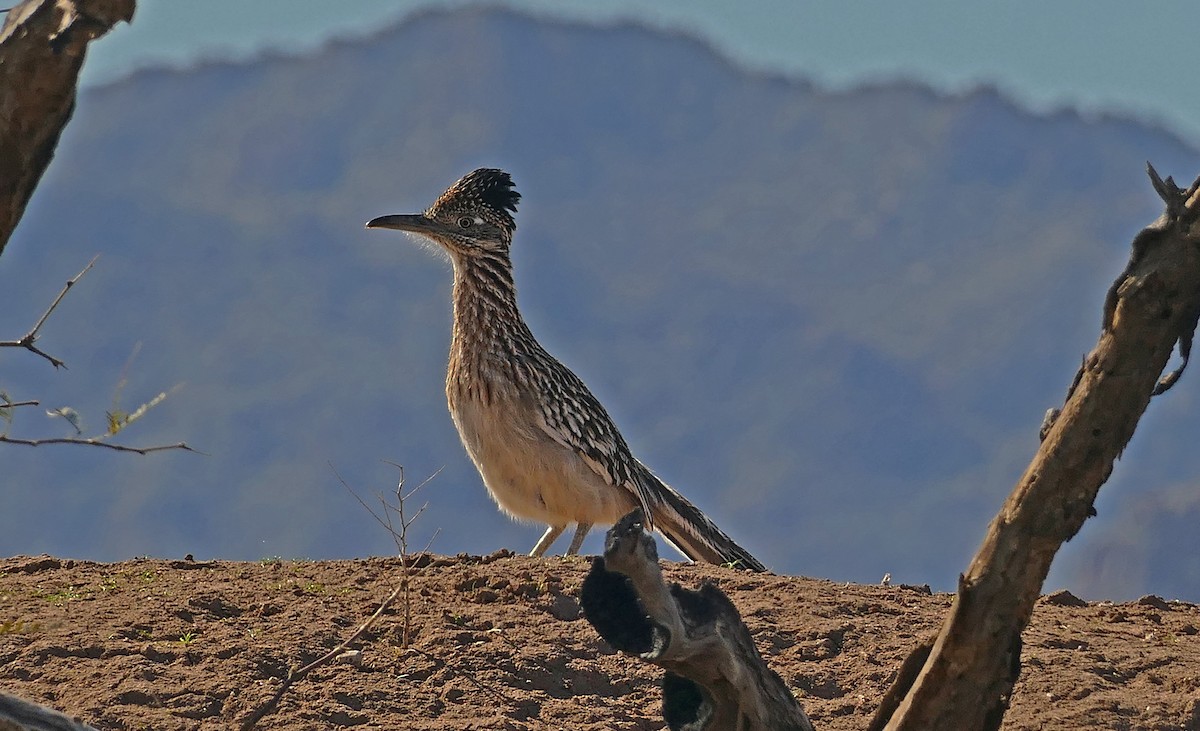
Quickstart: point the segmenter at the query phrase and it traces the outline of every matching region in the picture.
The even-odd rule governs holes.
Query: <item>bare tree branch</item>
[[[205,454],[181,442],[168,445],[161,445],[146,447],[133,447],[104,441],[99,437],[83,438],[61,438],[27,439],[15,438],[4,434],[0,434],[0,443],[4,443],[37,447],[37,446],[67,444],[103,447],[116,451],[137,453],[143,455],[155,452],[171,450],[181,450],[201,454]]]
[[[5,248],[53,154],[61,133],[74,111],[78,77],[89,42],[104,34],[120,21],[131,21],[136,0],[26,0],[10,9],[0,30],[0,157],[4,169],[0,179],[0,255]]]
[[[8,9],[0,30],[0,160],[5,173],[0,176],[0,255],[4,250],[53,154],[60,136],[75,108],[78,78],[90,42],[108,32],[117,22],[132,20],[136,0],[26,0]],[[95,257],[62,290],[29,331],[18,340],[0,341],[0,347],[20,347],[40,356],[57,368],[65,367],[64,361],[43,351],[36,345],[41,329],[75,283],[95,265]],[[184,443],[137,448],[103,441],[104,437],[82,438],[20,439],[0,433],[0,442],[23,445],[78,444],[141,454],[174,449],[195,451]],[[167,396],[163,394],[115,423],[110,416],[110,431],[114,434]],[[4,408],[37,402],[7,403]]]
[[[991,526],[967,573],[960,577],[957,595],[934,646],[916,649],[929,654],[918,674],[902,673],[888,697],[904,696],[893,713],[878,717],[872,727],[890,731],[991,730],[999,728],[1020,669],[1021,639],[1053,558],[1063,543],[1075,535],[1094,512],[1094,499],[1132,435],[1152,396],[1166,392],[1183,374],[1200,311],[1200,196],[1200,179],[1184,191],[1169,178],[1162,180],[1151,166],[1151,183],[1166,205],[1164,214],[1135,237],[1129,263],[1107,294],[1100,339],[1077,373],[1060,414],[1046,420],[1039,450]],[[1185,364],[1162,377],[1176,343]]]
[[[0,403],[0,409],[13,408],[11,407],[34,406],[39,406],[41,402],[34,400],[29,400],[25,401]]]
[[[55,368],[66,367],[64,362],[38,349],[34,344],[39,336],[41,328],[64,298],[69,290],[93,267],[100,255],[97,255],[77,274],[65,283],[63,288],[31,329],[18,340],[0,341],[0,347],[23,347],[48,360]]]

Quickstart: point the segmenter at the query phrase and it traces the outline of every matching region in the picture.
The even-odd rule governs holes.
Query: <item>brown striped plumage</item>
[[[506,172],[480,168],[457,181],[423,214],[380,217],[366,225],[412,232],[433,241],[449,254],[454,268],[453,306],[454,316],[446,390],[450,411],[463,442],[494,500],[509,515],[550,525],[531,553],[540,557],[570,524],[578,526],[567,554],[575,554],[593,523],[610,524],[639,505],[651,524],[690,559],[763,571],[763,565],[726,535],[695,506],[637,461],[607,413],[579,378],[546,351],[532,335],[517,307],[509,250],[516,224],[512,216],[520,197]]]

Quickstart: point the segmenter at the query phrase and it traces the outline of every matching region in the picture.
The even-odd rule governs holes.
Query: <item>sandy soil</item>
[[[349,635],[388,595],[403,571],[397,558],[344,561],[267,561],[255,563],[137,560],[115,564],[21,556],[0,560],[0,690],[58,708],[102,729],[232,729],[270,696],[290,668],[318,657]],[[319,668],[287,692],[277,711],[259,722],[258,729],[332,729],[355,726],[396,729],[662,729],[656,669],[611,650],[580,615],[577,595],[590,561],[581,558],[536,560],[501,552],[489,557],[429,557],[414,579],[409,603],[411,646],[404,647],[404,602],[398,601],[355,647],[361,655]],[[1025,638],[1024,667],[1004,729],[1200,729],[1200,607],[1148,597],[1131,604],[1081,603],[1068,595],[1042,599]],[[702,577],[716,581],[738,605],[770,665],[792,686],[819,731],[864,728],[899,664],[918,638],[936,630],[951,598],[910,588],[849,585],[805,578],[750,575],[720,568],[674,564],[668,573],[672,579],[693,587]]]

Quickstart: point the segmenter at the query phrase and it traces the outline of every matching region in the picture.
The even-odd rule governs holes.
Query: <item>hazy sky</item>
[[[843,2],[696,0],[513,0],[485,3],[456,0],[354,0],[342,3],[311,0],[206,0],[202,2],[139,0],[136,19],[94,46],[85,71],[86,83],[104,83],[145,65],[186,65],[203,58],[247,57],[265,48],[299,53],[332,38],[365,34],[425,9],[487,4],[532,10],[557,17],[607,22],[633,18],[657,27],[681,30],[705,39],[728,56],[747,66],[806,76],[829,86],[842,87],[868,81],[902,77],[922,80],[942,90],[958,90],[981,83],[993,84],[1027,106],[1041,111],[1069,105],[1087,112],[1116,112],[1159,122],[1200,147],[1200,85],[1189,66],[1200,16],[1200,3],[1190,0],[1132,3],[1116,0],[1075,0],[1046,3],[965,3],[958,0]]]

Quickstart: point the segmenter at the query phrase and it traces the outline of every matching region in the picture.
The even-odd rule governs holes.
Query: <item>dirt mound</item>
[[[319,657],[352,633],[394,587],[402,571],[399,560],[214,562],[143,560],[107,564],[44,557],[0,558],[0,690],[63,710],[101,729],[231,729],[270,696],[290,668]],[[535,560],[502,552],[489,557],[431,557],[413,580],[409,605],[411,645],[404,649],[404,602],[398,601],[356,647],[362,654],[318,669],[287,692],[276,712],[259,722],[258,729],[329,729],[361,725],[397,729],[660,729],[658,675],[654,668],[612,651],[580,615],[577,595],[590,561],[580,558]],[[1004,729],[1200,729],[1200,608],[1150,597],[1131,604],[1084,604],[1063,593],[1043,599],[1025,636],[1024,667]],[[693,586],[703,577],[715,581],[737,604],[769,664],[792,686],[819,731],[863,728],[899,665],[919,637],[936,631],[951,599],[912,588],[847,585],[805,578],[749,575],[721,568],[675,564],[668,578]]]

